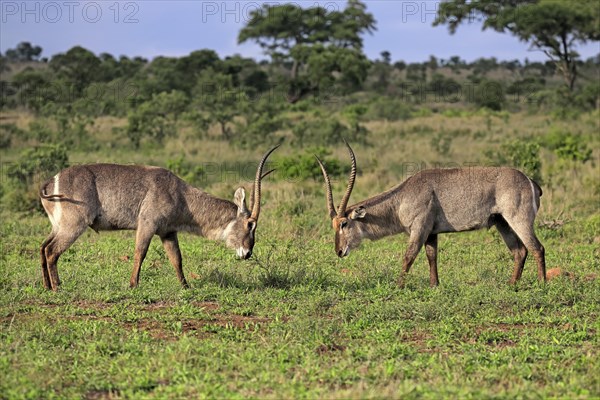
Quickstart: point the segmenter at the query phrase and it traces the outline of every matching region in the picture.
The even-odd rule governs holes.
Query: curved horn
[[[261,179],[261,181],[267,176],[276,170],[275,168],[274,168],[262,174]],[[250,194],[250,201],[251,209],[254,203],[254,190],[252,190]]]
[[[250,217],[257,221],[260,213],[261,187],[261,181],[264,176],[268,175],[271,171],[263,175],[262,170],[267,159],[272,152],[277,149],[281,145],[277,145],[265,154],[261,160],[257,168],[253,189],[251,197],[251,207],[252,211]]]
[[[355,181],[357,171],[356,164],[356,159],[352,149],[344,138],[344,142],[348,149],[352,163],[349,180],[346,192],[340,203],[337,213],[338,218],[344,215]]]
[[[327,205],[328,207],[330,218],[333,218],[336,214],[335,207],[333,202],[333,198],[331,184],[330,179],[328,175],[324,166],[319,158],[315,155],[316,158],[323,174],[326,186]]]

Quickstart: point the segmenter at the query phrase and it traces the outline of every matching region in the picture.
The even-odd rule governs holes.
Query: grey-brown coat
[[[179,280],[184,287],[188,286],[183,272],[177,232],[184,231],[215,240],[223,240],[228,247],[235,249],[238,257],[246,259],[251,256],[255,238],[255,232],[260,210],[261,179],[269,173],[262,174],[263,166],[275,147],[265,154],[258,166],[251,196],[251,211],[246,206],[244,188],[236,189],[233,202],[215,197],[189,185],[167,169],[155,167],[131,165],[103,164],[80,165],[66,168],[44,183],[40,189],[41,202],[52,224],[52,231],[40,248],[43,281],[46,288],[56,290],[60,282],[57,270],[58,257],[89,227],[97,231],[112,230],[136,230],[136,241],[134,257],[134,266],[130,281],[131,288],[138,285],[141,266],[153,236],[158,235],[161,239],[167,255],[177,274]]]
[[[545,281],[545,251],[534,231],[534,220],[540,205],[541,187],[517,169],[502,167],[482,167],[423,170],[392,189],[351,206],[347,205],[356,177],[356,162],[354,153],[346,142],[352,161],[352,168],[347,189],[339,207],[335,210],[329,177],[323,164],[317,159],[326,182],[328,208],[335,234],[335,249],[339,257],[347,256],[352,248],[356,248],[364,237],[373,240],[403,232],[409,234],[409,243],[403,261],[403,266],[399,284],[403,284],[403,277],[409,270],[422,246],[425,245],[427,258],[430,266],[430,285],[435,287],[439,283],[437,267],[437,236],[441,233],[466,231],[496,226],[513,256],[515,263],[511,283],[515,283],[521,276],[528,251],[532,251],[537,263],[539,281]]]

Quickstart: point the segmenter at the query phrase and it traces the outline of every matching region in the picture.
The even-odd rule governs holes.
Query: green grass
[[[424,254],[420,254],[402,290],[395,285],[407,239],[403,235],[365,244],[342,261],[335,256],[321,182],[287,182],[271,178],[264,187],[265,204],[261,213],[254,256],[249,261],[238,261],[224,245],[184,234],[180,238],[185,272],[192,289],[182,290],[157,238],[153,241],[142,269],[140,285],[135,291],[128,288],[134,241],[133,232],[102,233],[86,232],[62,257],[58,265],[63,286],[56,294],[42,289],[38,247],[51,229],[46,216],[3,213],[0,228],[0,398],[335,398],[598,398],[600,394],[599,314],[600,230],[598,206],[598,139],[593,139],[594,163],[559,171],[562,185],[546,186],[536,230],[547,251],[547,266],[568,272],[542,285],[537,282],[535,263],[529,258],[522,279],[515,287],[507,285],[513,269],[510,255],[496,230],[444,235],[440,236],[440,287],[429,289],[428,268]],[[356,148],[360,170],[353,202],[396,183],[387,165],[431,156],[429,142],[436,131],[405,136],[410,150],[406,150],[385,131],[373,127],[372,147]],[[525,135],[538,128],[539,117],[516,115],[503,130]],[[489,136],[472,139],[472,147],[452,147],[457,163],[470,160],[472,149],[496,146]],[[231,198],[236,183],[214,183],[207,190]],[[544,177],[553,160],[552,154],[543,153]],[[585,130],[586,118],[572,123],[574,129]],[[345,182],[336,182],[337,199]],[[448,119],[449,130],[461,117]],[[467,118],[461,118],[464,125],[478,124]],[[345,160],[342,147],[333,153]],[[209,143],[210,154],[221,144]],[[86,156],[77,152],[73,159],[82,160]],[[431,126],[443,122],[436,115]],[[281,148],[282,155],[295,151]]]
[[[537,229],[548,250],[548,266],[562,265],[573,277],[559,277],[544,285],[537,284],[533,262],[528,262],[521,282],[515,288],[508,285],[512,260],[496,232],[445,235],[440,243],[440,287],[430,290],[425,258],[420,255],[403,290],[394,286],[406,238],[397,237],[367,244],[344,260],[338,260],[326,235],[307,244],[300,237],[276,242],[268,239],[268,227],[261,230],[254,261],[235,261],[229,251],[218,244],[190,236],[181,238],[185,269],[192,289],[182,290],[157,240],[153,242],[142,270],[141,286],[133,291],[127,288],[133,245],[132,233],[86,234],[62,257],[59,270],[63,284],[58,294],[41,289],[37,249],[48,227],[40,216],[25,221],[4,225],[2,232],[4,248],[0,303],[0,363],[2,396],[7,398],[202,397],[332,398],[363,397],[569,397],[590,398],[599,394],[598,323],[600,284],[588,275],[599,270],[598,244],[589,243],[568,244],[551,238],[544,229]]]

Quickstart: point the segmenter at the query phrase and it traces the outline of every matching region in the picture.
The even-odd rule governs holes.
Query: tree
[[[73,86],[76,95],[80,96],[88,85],[95,81],[100,81],[102,76],[102,70],[101,63],[103,62],[90,51],[80,46],[75,46],[63,54],[56,55],[51,59],[49,64],[51,69],[56,73],[57,77],[65,80],[68,84]]]
[[[232,76],[230,75],[215,71],[209,68],[201,72],[192,93],[195,100],[194,105],[204,116],[207,123],[218,123],[222,133],[223,138],[229,141],[233,138],[233,132],[231,128],[234,118],[239,112],[246,100],[246,94],[242,89],[234,85]]]
[[[12,82],[12,86],[15,91],[15,98],[18,105],[24,106],[33,111],[38,112],[45,103],[59,100],[61,93],[51,89],[51,80],[46,71],[27,67],[13,76]]]
[[[305,9],[295,4],[271,5],[266,4],[261,8],[253,11],[247,24],[239,33],[238,42],[242,43],[251,40],[259,44],[275,63],[290,65],[288,97],[289,102],[296,102],[306,94],[318,92],[325,85],[335,82],[340,82],[352,85],[362,82],[366,76],[369,63],[362,51],[362,40],[361,35],[365,32],[371,33],[375,28],[375,21],[372,14],[366,12],[366,6],[358,0],[350,0],[343,11],[331,11],[319,6],[310,7]]]
[[[383,51],[379,54],[381,55],[381,60],[377,60],[371,64],[371,69],[369,75],[373,77],[374,79],[372,86],[374,89],[380,92],[385,92],[388,88],[390,80],[390,76],[392,71],[391,60],[391,53],[388,51]]]
[[[185,110],[188,104],[188,100],[184,92],[172,91],[170,92],[163,92],[153,95],[151,99],[143,103],[129,114],[126,134],[131,141],[135,148],[138,148],[144,135],[161,144],[165,137],[172,136],[176,133],[176,125],[179,117]]]
[[[210,50],[199,50],[191,53],[187,56],[179,58],[158,56],[150,63],[145,71],[146,78],[141,83],[143,95],[147,97],[157,93],[175,90],[183,92],[190,95],[195,82],[202,71],[211,68],[217,71],[221,69],[222,62],[214,51]]]
[[[140,57],[135,57],[131,59],[123,55],[119,57],[118,67],[119,71],[118,76],[124,78],[132,78],[148,63],[147,59]]]
[[[385,50],[380,53],[383,63],[390,65],[391,61],[391,54],[389,51]]]
[[[30,42],[20,42],[15,49],[8,49],[5,54],[6,58],[12,61],[18,61],[22,62],[27,61],[34,61],[38,60],[42,52],[42,48],[39,46],[32,46]]]
[[[483,29],[493,29],[498,32],[508,32],[522,41],[530,43],[531,47],[542,51],[557,65],[557,69],[562,73],[566,85],[572,92],[577,75],[577,60],[579,56],[574,49],[575,45],[600,40],[600,4],[595,0],[565,1],[553,0],[481,0],[469,2],[462,0],[448,0],[440,5],[437,16],[433,25],[448,25],[449,31],[453,34],[460,24],[475,19],[483,22]]]

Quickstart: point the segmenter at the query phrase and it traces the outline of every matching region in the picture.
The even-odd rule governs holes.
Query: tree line
[[[140,57],[114,56],[107,53],[98,54],[77,45],[66,52],[42,59],[42,47],[23,42],[0,57],[1,87],[0,108],[24,108],[40,116],[53,119],[57,128],[56,137],[82,136],[95,117],[102,115],[127,117],[127,125],[123,133],[137,148],[145,138],[157,141],[174,134],[180,124],[191,125],[201,136],[215,125],[222,138],[243,145],[271,140],[269,133],[288,128],[299,145],[312,142],[311,132],[334,141],[343,135],[361,141],[367,133],[363,122],[370,119],[403,119],[427,109],[435,111],[446,106],[463,105],[497,111],[536,107],[593,109],[598,106],[600,87],[597,79],[600,62],[600,55],[582,61],[573,49],[574,45],[600,39],[595,2],[585,0],[580,2],[528,1],[515,5],[511,2],[477,2],[447,1],[442,3],[435,24],[447,25],[451,33],[474,16],[484,21],[484,27],[510,33],[544,51],[549,55],[547,62],[535,62],[486,58],[468,62],[457,56],[443,59],[433,56],[422,62],[392,61],[392,53],[383,50],[378,59],[368,60],[363,51],[363,36],[376,32],[376,21],[362,1],[350,0],[343,10],[329,10],[319,6],[304,8],[294,4],[266,5],[253,11],[249,20],[239,33],[238,42],[254,41],[262,47],[269,60],[260,61],[236,55],[221,58],[214,50],[201,49],[182,57],[157,57],[151,60]],[[341,112],[342,121],[330,121],[325,117],[331,109]],[[39,127],[32,130],[43,136],[52,136]],[[293,111],[308,111],[310,116],[301,116]],[[548,18],[561,22],[549,25]]]

